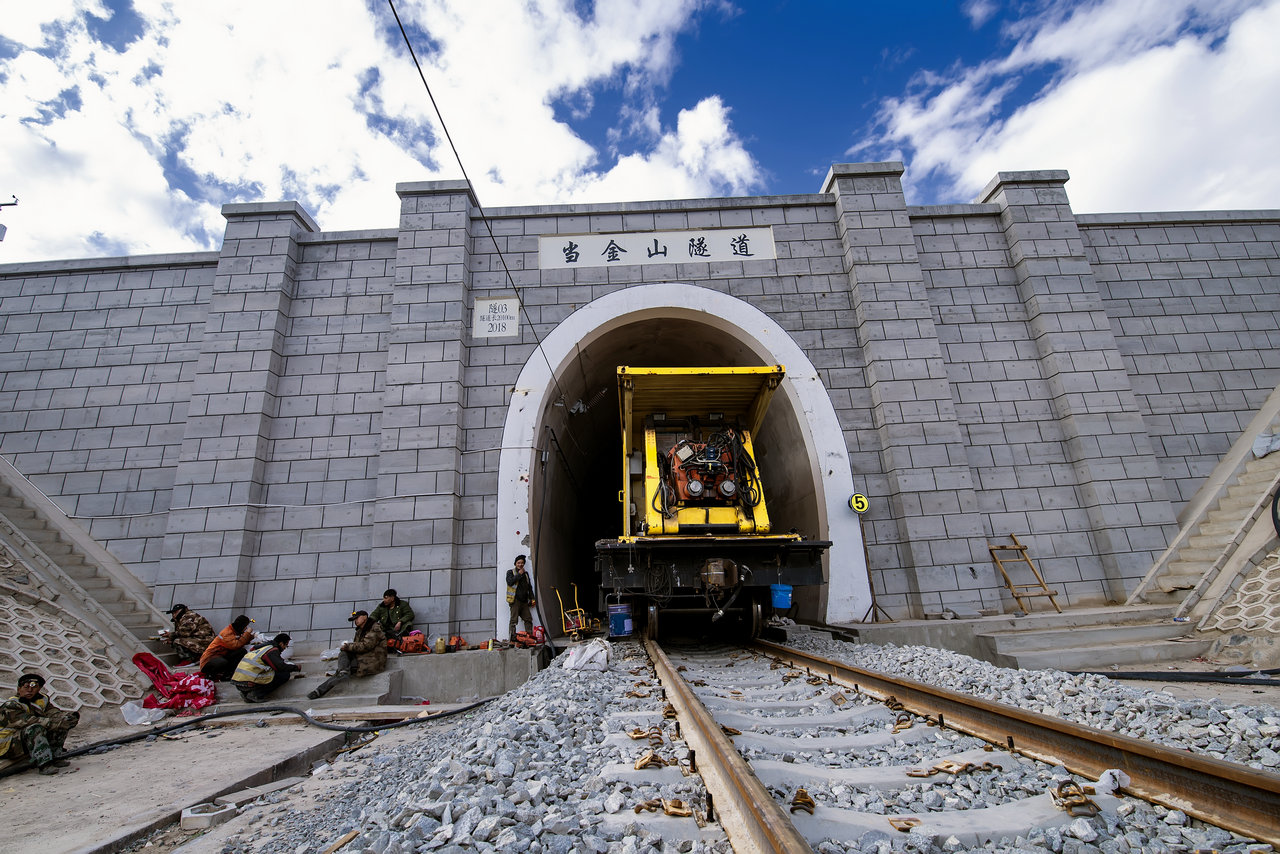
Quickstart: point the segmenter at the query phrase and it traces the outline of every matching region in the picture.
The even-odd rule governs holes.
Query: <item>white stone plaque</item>
[[[771,227],[742,228],[601,234],[545,235],[539,237],[539,269],[561,269],[565,268],[760,260],[772,260],[777,257]]]
[[[519,334],[519,316],[520,304],[517,296],[511,295],[481,300],[477,299],[474,306],[472,338],[489,338],[515,336]]]

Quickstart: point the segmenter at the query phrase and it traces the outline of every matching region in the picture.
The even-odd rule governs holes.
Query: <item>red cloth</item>
[[[151,653],[139,652],[133,656],[133,662],[151,681],[160,697],[149,693],[143,700],[143,708],[163,708],[191,712],[212,705],[216,702],[216,685],[198,673],[174,673]]]

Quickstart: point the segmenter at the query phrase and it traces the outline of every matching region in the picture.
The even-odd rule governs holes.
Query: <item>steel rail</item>
[[[1034,758],[1062,765],[1071,771],[1096,780],[1104,771],[1114,768],[1125,772],[1131,780],[1124,790],[1145,800],[1167,806],[1239,834],[1275,845],[1280,844],[1280,776],[1256,771],[1248,766],[1190,753],[906,679],[870,671],[758,639],[753,646],[757,651],[856,686],[881,698],[893,697],[912,713],[937,720],[941,724]]]
[[[726,814],[734,819],[732,823],[721,822],[736,851],[785,852],[812,852],[812,848],[795,827],[786,813],[756,776],[708,711],[675,669],[658,644],[652,640],[645,640],[645,647],[676,711],[687,741],[694,749],[698,769],[714,798],[715,806],[723,818]],[[740,831],[747,839],[737,838]]]

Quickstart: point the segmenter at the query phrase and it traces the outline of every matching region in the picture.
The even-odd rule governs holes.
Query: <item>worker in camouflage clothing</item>
[[[341,644],[336,670],[328,674],[329,678],[307,695],[309,699],[319,699],[340,682],[353,676],[358,677],[370,676],[381,672],[386,669],[388,656],[386,638],[379,623],[372,619],[366,611],[358,610],[347,620],[355,625],[355,635],[353,640]]]
[[[27,672],[18,679],[17,695],[0,704],[0,758],[19,759],[27,758],[44,775],[56,775],[58,768],[69,766],[69,762],[61,757],[66,736],[79,722],[78,712],[68,712],[52,706],[41,690],[46,682],[39,673]]]
[[[399,598],[395,589],[387,589],[383,595],[382,602],[370,613],[370,618],[380,625],[386,638],[400,638],[412,631],[415,617],[412,609],[409,604]]]
[[[211,625],[205,617],[191,610],[185,604],[175,604],[167,613],[172,615],[174,630],[163,632],[160,638],[174,647],[178,653],[181,665],[199,660],[213,639],[214,633]]]

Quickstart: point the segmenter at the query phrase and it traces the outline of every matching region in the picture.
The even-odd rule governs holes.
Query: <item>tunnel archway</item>
[[[559,630],[561,602],[572,608],[575,583],[582,608],[599,610],[592,560],[595,539],[619,535],[623,510],[617,499],[622,477],[616,366],[786,365],[788,375],[760,434],[761,464],[776,530],[795,529],[808,536],[833,541],[824,569],[826,585],[797,592],[802,616],[834,622],[859,621],[872,607],[859,521],[845,503],[854,490],[843,436],[829,397],[812,364],[784,329],[760,310],[727,294],[689,284],[637,285],[602,297],[578,309],[553,330],[526,362],[514,388],[506,420],[498,471],[496,633],[506,634],[505,572],[517,554],[530,554],[538,596],[537,621],[552,630]]]

